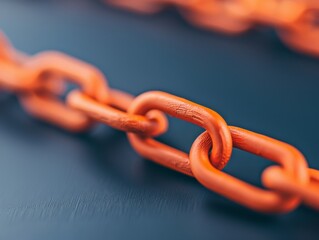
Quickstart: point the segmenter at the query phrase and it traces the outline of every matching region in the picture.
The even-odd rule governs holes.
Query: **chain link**
[[[58,52],[46,52],[30,57],[13,49],[4,36],[0,36],[0,89],[8,91],[16,94],[24,107],[31,115],[71,131],[83,131],[95,123],[102,123],[123,131],[127,132],[130,143],[139,154],[159,164],[190,176],[194,177],[203,185],[209,189],[253,210],[270,213],[283,213],[291,211],[303,203],[319,211],[319,170],[309,169],[303,155],[292,146],[266,136],[228,125],[218,113],[210,109],[185,99],[163,92],[153,91],[144,93],[135,98],[129,94],[109,88],[105,78],[101,72],[91,65]],[[271,166],[264,170],[262,177],[262,182],[266,189],[260,189],[225,173],[221,171],[226,165],[230,158],[233,147],[235,147],[270,160],[280,165]],[[207,129],[193,143],[189,154],[159,142],[152,138],[168,131],[168,122],[164,113]],[[71,81],[80,86],[81,90],[74,90],[67,94],[65,103],[59,99],[64,89],[61,85],[67,80]]]
[[[237,34],[248,30],[258,25],[265,25],[273,28],[277,31],[280,38],[291,48],[304,53],[319,57],[319,45],[314,43],[319,42],[319,0],[104,0],[106,3],[133,11],[146,14],[154,14],[169,6],[175,7],[188,22],[193,25],[204,29],[217,31],[229,34]]]

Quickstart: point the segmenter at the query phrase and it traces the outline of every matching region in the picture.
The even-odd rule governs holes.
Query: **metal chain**
[[[175,7],[186,20],[192,25],[209,30],[212,30],[234,35],[248,30],[257,25],[264,25],[272,27],[277,31],[280,38],[291,48],[304,53],[319,57],[319,45],[314,43],[319,42],[319,0],[104,0],[106,3],[133,11],[146,14],[154,14],[169,6]]]
[[[215,111],[185,99],[164,92],[154,91],[144,93],[135,98],[128,94],[108,87],[106,79],[98,69],[91,65],[61,53],[55,52],[45,52],[32,56],[27,56],[15,50],[2,35],[0,41],[0,88],[16,94],[27,112],[36,117],[74,132],[86,130],[94,124],[98,122],[126,132],[129,140],[134,149],[142,156],[164,166],[195,178],[203,185],[209,189],[227,198],[256,211],[271,213],[283,213],[291,211],[303,203],[314,209],[319,210],[319,170],[309,169],[303,155],[294,147],[275,139],[240,128],[227,125],[224,119]],[[233,147],[238,148],[278,163],[278,166],[271,166],[264,170],[262,177],[262,182],[266,189],[260,189],[225,173],[221,171],[230,159]],[[166,132],[168,128],[168,122],[165,114],[190,122],[206,129],[194,142],[188,154],[152,139]],[[67,94],[66,103],[60,100],[66,78],[80,86],[80,90],[74,90]]]

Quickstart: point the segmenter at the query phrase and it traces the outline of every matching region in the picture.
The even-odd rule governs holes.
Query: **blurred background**
[[[141,15],[112,7],[97,0],[1,0],[0,5],[0,28],[8,37],[16,48],[29,54],[33,54],[45,50],[59,50],[95,65],[107,76],[110,86],[136,95],[149,90],[160,90],[181,96],[213,109],[221,114],[229,124],[249,129],[288,142],[302,151],[312,168],[319,168],[318,134],[319,108],[319,59],[292,51],[280,41],[272,28],[259,26],[236,37],[191,27],[172,6],[154,15]],[[116,131],[105,126],[99,126],[84,134],[72,134],[28,116],[19,105],[15,96],[0,92],[0,239],[221,239],[283,239],[318,239],[319,214],[303,206],[288,215],[271,216],[254,213],[229,201],[206,189],[195,180],[157,165],[138,156],[130,146],[124,133]],[[235,149],[225,171],[250,183],[261,186],[260,173],[271,162]],[[160,138],[164,142],[188,152],[192,143],[203,130],[179,120],[170,118],[170,131]]]

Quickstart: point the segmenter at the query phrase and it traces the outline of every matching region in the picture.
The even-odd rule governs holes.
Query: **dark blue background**
[[[266,216],[249,211],[211,192],[192,179],[142,159],[132,149],[123,133],[101,126],[86,134],[71,134],[27,116],[12,95],[0,94],[0,239],[242,239],[318,239],[319,214],[303,206],[290,214],[279,216]],[[319,168],[318,133],[319,110],[318,106],[319,60],[292,52],[282,45],[272,30],[259,28],[237,37],[232,37],[201,31],[188,26],[173,9],[152,17],[134,15],[107,7],[96,1],[8,1],[0,1],[0,27],[8,36],[16,47],[30,54],[49,49],[60,50],[98,66],[108,77],[110,85],[137,95],[148,90],[163,90],[189,99],[218,111],[229,124],[266,134],[295,145],[304,153],[312,167]],[[225,171],[256,185],[260,185],[260,173],[270,162],[234,149],[232,158]],[[161,138],[165,142],[187,151],[196,137],[202,130],[172,118],[170,131]]]

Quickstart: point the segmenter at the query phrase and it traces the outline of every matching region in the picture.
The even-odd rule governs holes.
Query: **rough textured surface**
[[[73,135],[32,119],[22,112],[14,97],[0,93],[0,239],[195,239],[283,239],[318,239],[319,214],[302,207],[293,213],[283,216],[266,216],[250,212],[208,191],[194,180],[141,159],[130,147],[124,134],[102,126],[87,134]],[[319,169],[318,133],[319,110],[317,105],[319,100],[319,61],[293,53],[280,44],[271,33],[259,30],[233,38],[196,30],[188,26],[172,11],[152,17],[138,16],[109,8],[95,1],[10,1],[0,1],[0,27],[18,48],[31,54],[45,49],[58,49],[97,65],[107,76],[111,86],[136,94],[149,90],[163,90],[189,99],[216,110],[231,124],[266,134],[293,144],[305,154],[311,166]],[[235,150],[226,171],[255,184],[260,184],[260,172],[270,162]],[[161,140],[186,151],[202,130],[172,118],[170,131]]]

